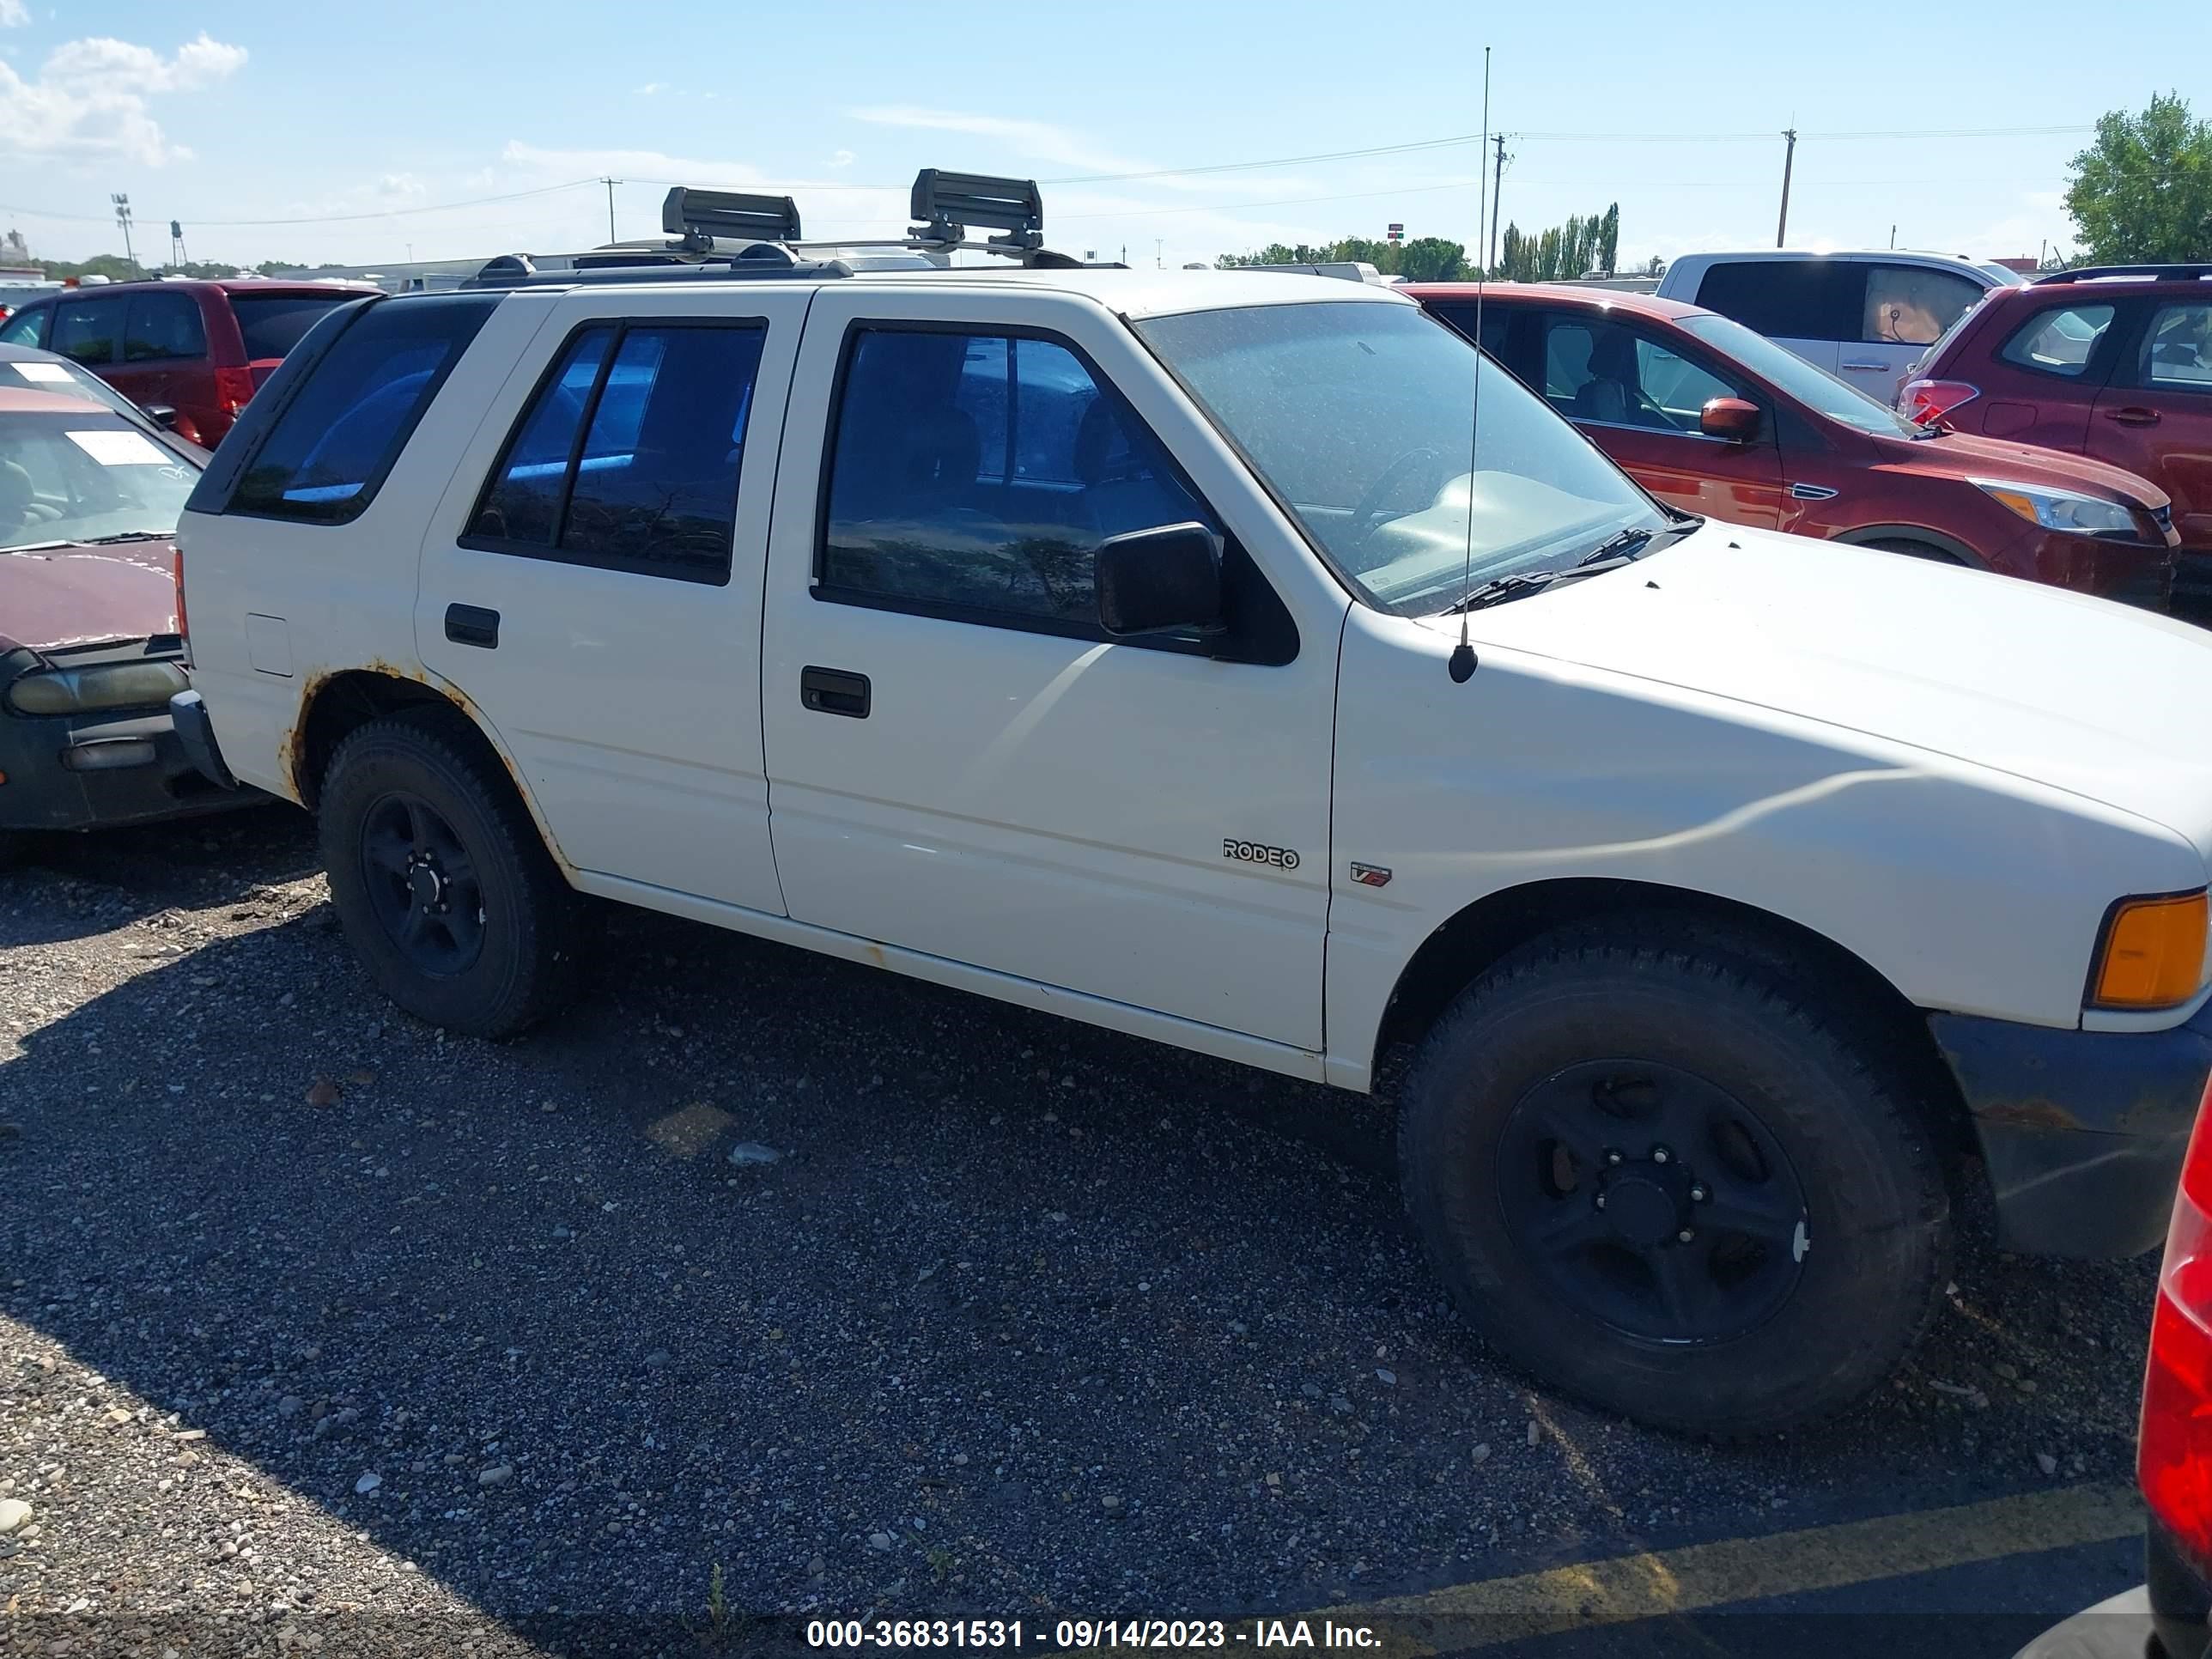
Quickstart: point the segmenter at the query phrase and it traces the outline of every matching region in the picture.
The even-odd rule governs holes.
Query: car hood
[[[0,652],[25,647],[41,651],[136,640],[177,631],[173,544],[161,540],[90,546],[73,544],[22,551],[0,550]]]
[[[1735,701],[2031,780],[2166,826],[2212,860],[2212,751],[2197,721],[2212,702],[2212,634],[2119,605],[1991,574],[1826,541],[1712,524],[1627,567],[1474,615],[1477,640]],[[1437,617],[1430,625],[1455,635],[1456,618]]]
[[[2152,511],[2168,506],[2170,498],[2158,487],[2134,472],[2082,456],[1969,434],[1945,432],[1929,439],[1875,438],[1881,463],[1923,473],[1938,470],[1960,478],[1989,478],[2089,493]]]

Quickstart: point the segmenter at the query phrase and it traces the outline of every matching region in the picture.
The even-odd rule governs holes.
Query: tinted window
[[[1868,270],[1860,338],[1866,343],[1928,345],[1936,343],[1963,313],[1981,300],[1984,288],[1961,275],[1920,267],[1875,265]]]
[[[949,610],[982,620],[1023,618],[1088,633],[1097,628],[1093,571],[1097,547],[1109,536],[1193,520],[1212,525],[1212,518],[1177,477],[1153,435],[1067,347],[1047,339],[866,329],[854,337],[839,407],[819,580],[831,597],[860,596]]]
[[[351,319],[273,422],[239,481],[229,510],[330,523],[348,521],[366,508],[445,375],[499,301],[497,295],[470,295],[374,304]]]
[[[1841,341],[1859,337],[1865,282],[1865,267],[1820,259],[1725,261],[1707,269],[1695,301],[1770,337]]]
[[[10,319],[0,329],[0,343],[40,346],[47,323],[52,313],[51,307],[40,307],[27,311]]]
[[[2036,312],[2014,331],[1999,354],[2006,361],[2027,368],[2070,378],[2081,376],[2098,343],[2110,327],[2116,313],[2112,305],[2069,305]]]
[[[131,295],[128,305],[124,345],[125,362],[199,357],[205,353],[206,342],[198,304],[185,294],[153,292]]]
[[[64,301],[56,307],[51,349],[88,365],[106,365],[116,357],[117,338],[125,308],[125,301],[119,299]]]
[[[2155,312],[2145,334],[2139,377],[2140,384],[2154,388],[2212,395],[2212,305],[2196,303],[2161,307]]]
[[[503,550],[714,584],[728,580],[745,426],[764,336],[760,325],[607,324],[588,326],[574,337],[526,410],[470,524],[469,539]]]
[[[1681,322],[1682,329],[1711,346],[1724,362],[1739,365],[1815,412],[1869,433],[1887,436],[1912,437],[1921,430],[1893,410],[1747,327],[1725,317],[1692,315]]]
[[[358,294],[262,295],[231,292],[229,301],[243,338],[246,355],[249,361],[279,359],[286,356],[312,326],[331,307],[362,298]]]

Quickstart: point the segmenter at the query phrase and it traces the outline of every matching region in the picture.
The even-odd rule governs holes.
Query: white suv
[[[1076,268],[1014,233],[1007,268],[874,268],[775,241],[574,272],[350,305],[305,340],[226,441],[179,531],[197,688],[176,710],[206,765],[314,809],[338,914],[379,984],[408,1012],[458,1031],[505,1037],[557,1009],[576,972],[580,895],[692,917],[1358,1092],[1401,1043],[1404,1193],[1442,1277],[1498,1348],[1584,1398],[1705,1434],[1759,1434],[1838,1408],[1900,1362],[1944,1284],[1950,1165],[1978,1152],[2014,1249],[2129,1254],[2156,1242],[2212,1054],[2205,949],[2212,767],[2195,727],[2154,714],[2212,702],[2212,640],[2134,611],[1960,568],[1668,515],[1514,379],[1389,289],[1290,275]],[[967,245],[938,213],[925,252]]]
[[[1938,253],[1901,250],[1820,252],[1772,249],[1683,255],[1668,264],[1656,295],[1720,313],[1774,340],[1887,407],[1911,371],[1942,335],[1992,288],[2019,284],[2026,279],[2002,265]]]

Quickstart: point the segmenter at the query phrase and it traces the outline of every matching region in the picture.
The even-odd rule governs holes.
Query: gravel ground
[[[1334,1603],[1577,1559],[2127,1474],[2153,1264],[2051,1265],[1996,1254],[1972,1214],[1950,1302],[1913,1371],[1839,1424],[1748,1449],[1691,1445],[1577,1411],[1498,1365],[1444,1309],[1402,1222],[1390,1167],[1391,1109],[769,945],[641,914],[615,919],[586,999],[558,1028],[505,1047],[447,1038],[382,1003],[339,937],[301,817],[275,810],[61,846],[0,882],[0,1609],[126,1615],[106,1628],[313,1642],[320,1614],[437,1634],[439,1651],[517,1652],[552,1619],[602,1616],[685,1640],[722,1627],[708,1612],[717,1569],[731,1617],[773,1610],[916,1615],[1221,1613]],[[100,1620],[0,1622],[0,1650],[27,1627],[85,1643]]]

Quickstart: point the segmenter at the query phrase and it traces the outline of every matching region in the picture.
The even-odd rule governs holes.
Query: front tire
[[[1413,1224],[1456,1303],[1493,1348],[1542,1379],[1601,1407],[1669,1430],[1725,1439],[1778,1432],[1822,1419],[1848,1405],[1896,1369],[1930,1319],[1948,1256],[1948,1200],[1931,1137],[1845,1033],[1760,954],[1705,939],[1683,945],[1657,921],[1553,935],[1516,951],[1465,991],[1428,1035],[1407,1084],[1401,1120],[1401,1178]]]
[[[577,962],[579,899],[562,879],[509,782],[449,717],[377,719],[341,742],[325,776],[319,804],[319,833],[333,901],[348,936],[387,997],[410,1013],[447,1030],[490,1039],[515,1036],[554,1012],[571,993]]]

